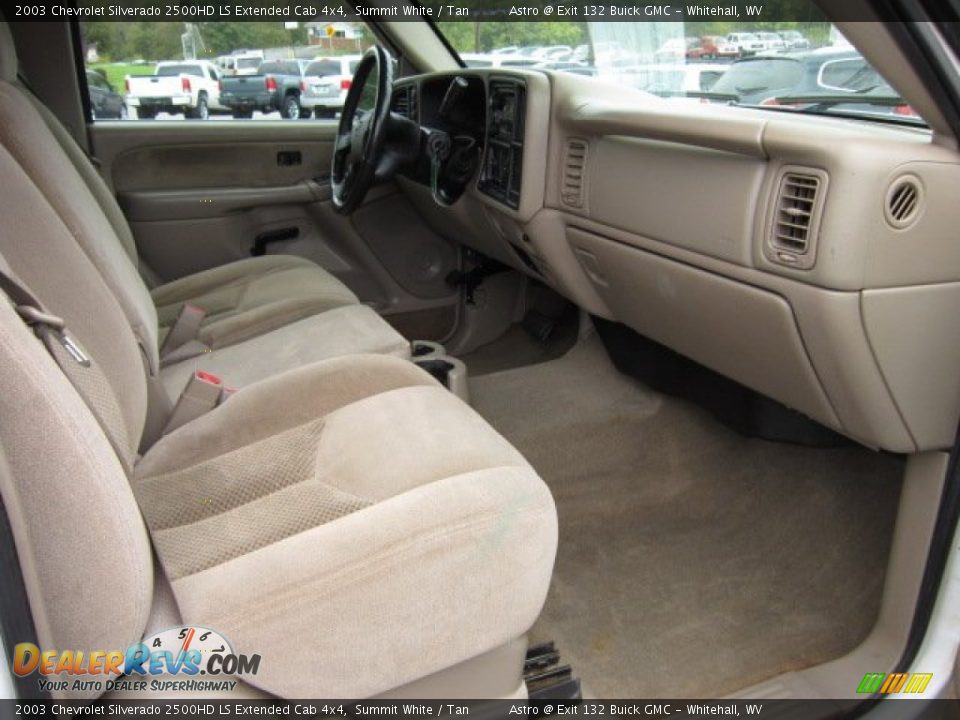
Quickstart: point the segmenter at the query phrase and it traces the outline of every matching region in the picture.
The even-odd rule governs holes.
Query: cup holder
[[[445,348],[442,344],[430,341],[418,341],[411,342],[411,356],[416,361],[433,359],[442,356],[446,354]]]
[[[449,374],[454,368],[454,365],[450,362],[441,358],[423,359],[418,358],[415,363],[425,370],[436,379],[446,386]]]
[[[467,367],[461,360],[442,354],[434,357],[429,356],[413,358],[414,363],[426,371],[453,393],[469,404],[469,392],[467,380]]]

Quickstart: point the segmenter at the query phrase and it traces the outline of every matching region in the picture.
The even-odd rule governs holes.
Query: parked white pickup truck
[[[183,113],[186,118],[207,119],[212,108],[221,111],[219,82],[222,75],[214,63],[207,61],[171,61],[158,63],[152,76],[127,75],[125,81],[127,107],[136,109],[137,117],[143,119],[154,119],[159,112]]]

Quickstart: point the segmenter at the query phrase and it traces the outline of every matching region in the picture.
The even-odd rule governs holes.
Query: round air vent
[[[916,176],[906,175],[898,178],[893,182],[887,192],[884,206],[886,222],[895,228],[900,229],[906,228],[916,220],[921,211],[924,197],[922,184]]]

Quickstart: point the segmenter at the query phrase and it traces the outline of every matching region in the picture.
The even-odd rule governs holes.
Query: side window
[[[350,83],[340,81],[341,68],[349,67],[352,74],[359,56],[376,41],[370,29],[362,22],[317,21],[292,23],[272,22],[124,22],[84,21],[80,22],[88,90],[95,121],[123,119],[131,120],[246,121],[294,119],[296,108],[290,109],[291,95],[299,106],[299,118],[336,119]],[[334,84],[319,82],[330,75],[338,78]]]

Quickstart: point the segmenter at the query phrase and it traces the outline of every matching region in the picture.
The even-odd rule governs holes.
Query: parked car
[[[551,70],[564,72],[588,76],[597,76],[597,69],[582,62],[571,60],[564,60],[562,61],[547,61],[531,66],[535,69],[542,70]]]
[[[543,60],[530,56],[525,56],[517,54],[495,54],[473,53],[461,53],[460,57],[468,67],[475,68],[508,67],[533,67],[550,64],[552,61]]]
[[[220,100],[220,85],[221,73],[213,62],[199,60],[195,61],[170,61],[157,63],[153,76],[141,76],[127,75],[125,80],[126,106],[136,108],[138,119],[154,119],[159,112],[175,114],[183,113],[186,118],[208,119],[211,109],[223,109]]]
[[[487,68],[500,66],[498,61],[500,56],[496,53],[491,54],[481,53],[459,53],[460,58],[468,68]]]
[[[514,54],[527,57],[532,57],[540,48],[540,46],[530,45],[532,46],[524,46],[520,47],[516,50]]]
[[[693,42],[688,42],[686,49],[685,56],[688,59],[711,59],[717,57],[718,51],[717,41],[720,39],[716,36],[705,36],[699,39],[693,38],[687,38]]]
[[[787,50],[800,50],[809,49],[811,45],[810,41],[798,31],[792,30],[778,32],[783,40]]]
[[[236,57],[231,55],[227,55],[223,56],[219,56],[214,60],[222,75],[232,75],[236,74]]]
[[[726,39],[729,44],[737,48],[738,57],[746,57],[757,53],[766,49],[764,42],[759,39],[754,33],[744,32],[735,32],[727,35]]]
[[[569,46],[563,45],[553,45],[539,48],[533,52],[531,56],[541,61],[561,61],[571,59],[574,50]]]
[[[663,97],[681,97],[689,95],[697,95],[702,92],[710,91],[718,80],[730,66],[729,64],[689,63],[680,62],[675,64],[665,63],[658,63],[628,67],[619,72],[616,77],[619,83],[627,84],[637,89]]]
[[[264,55],[262,51],[247,51],[234,54],[234,75],[253,75],[257,74],[259,67],[264,61]]]
[[[658,61],[675,61],[682,60],[686,55],[687,49],[698,42],[692,38],[672,38],[665,41],[654,53],[654,59]]]
[[[628,49],[618,41],[598,41],[592,45],[584,44],[577,46],[572,53],[571,59],[584,62],[592,61],[596,66],[607,65],[615,65],[632,64],[637,62],[638,54]]]
[[[495,64],[496,67],[510,67],[517,68],[532,67],[542,63],[538,58],[518,55],[501,55],[496,57]]]
[[[674,51],[670,59],[709,60],[721,57],[734,58],[739,56],[739,51],[737,47],[731,44],[722,36],[705,36],[700,38],[688,37],[684,39],[684,50],[682,56]]]
[[[95,70],[86,70],[86,77],[91,111],[95,119],[127,119],[127,109],[123,98],[107,80],[103,74]]]
[[[237,51],[229,55],[224,55],[216,57],[216,63],[221,70],[223,75],[249,75],[256,74],[258,67],[264,60],[264,55],[263,51]]]
[[[360,55],[346,55],[337,57],[319,58],[308,64],[304,72],[300,97],[301,107],[308,118],[311,111],[318,118],[332,118],[342,109],[347,93],[351,86],[352,79],[361,57]]]
[[[290,119],[309,117],[310,112],[301,107],[302,84],[305,70],[310,62],[303,60],[282,60],[262,62],[256,75],[240,75],[223,77],[221,83],[221,103],[231,111],[234,118],[250,118],[255,110],[266,113],[279,111],[283,118]]]
[[[884,82],[869,63],[854,49],[828,49],[772,56],[759,56],[734,62],[710,90],[714,100],[733,101],[743,104],[778,104],[777,97],[835,95],[839,93],[866,93]]]
[[[740,52],[739,48],[736,44],[732,43],[724,36],[705,36],[701,42],[702,47],[712,49],[707,56],[711,59],[716,58],[735,59],[740,56]]]
[[[755,33],[757,37],[764,45],[763,50],[767,52],[783,52],[786,48],[784,41],[778,33],[774,32],[766,32],[763,31]]]

